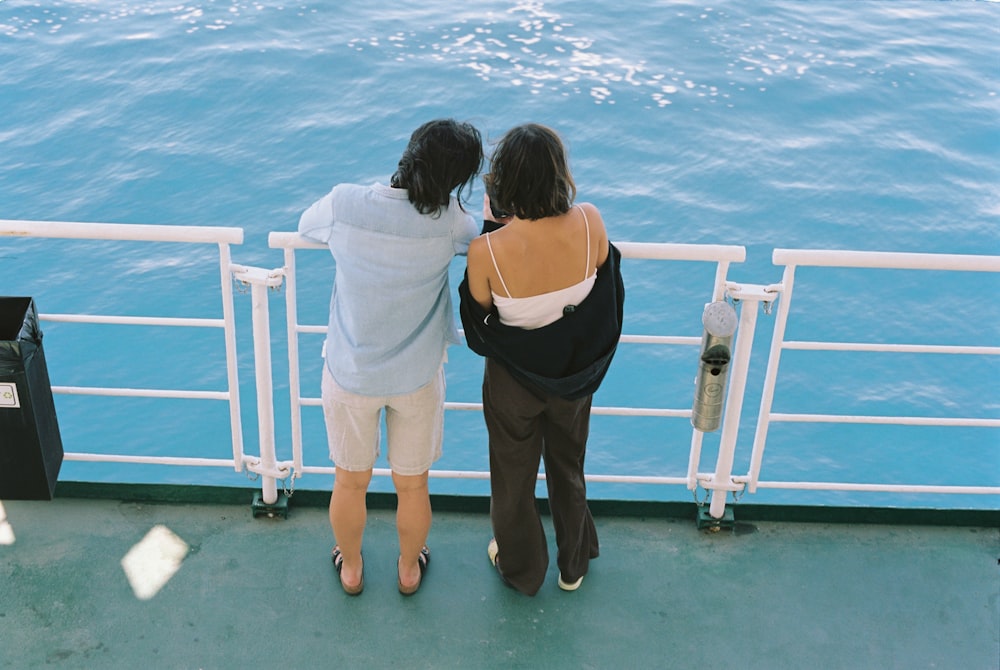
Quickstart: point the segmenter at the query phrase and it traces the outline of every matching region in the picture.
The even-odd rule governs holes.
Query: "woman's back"
[[[502,228],[475,241],[470,249],[470,262],[486,270],[490,302],[495,303],[504,323],[526,327],[539,327],[559,318],[566,306],[578,304],[587,294],[593,284],[596,269],[606,261],[608,250],[607,235],[599,212],[591,204],[576,205],[564,214],[537,220],[514,219]]]

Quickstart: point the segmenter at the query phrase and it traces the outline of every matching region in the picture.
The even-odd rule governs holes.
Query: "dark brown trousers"
[[[557,548],[557,565],[564,581],[572,582],[587,573],[590,559],[599,555],[597,532],[587,504],[584,465],[592,396],[570,401],[527,388],[516,380],[500,364],[486,358],[483,388],[484,415],[488,430],[491,480],[491,521],[499,549],[498,567],[506,582],[523,593],[535,595],[543,583],[549,560],[546,538],[535,498],[535,489],[540,460],[544,459],[547,489]]]

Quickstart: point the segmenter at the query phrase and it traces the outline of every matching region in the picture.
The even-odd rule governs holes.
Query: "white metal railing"
[[[87,240],[130,241],[156,243],[218,244],[222,315],[219,319],[134,316],[117,316],[94,314],[40,314],[39,319],[51,322],[207,328],[218,328],[224,331],[227,377],[227,389],[222,391],[202,391],[183,389],[163,389],[108,387],[51,386],[55,394],[159,398],[180,398],[228,401],[233,458],[229,459],[65,452],[64,459],[74,461],[199,466],[222,466],[241,471],[245,463],[239,393],[230,245],[243,244],[243,230],[239,228],[67,222],[0,220],[0,238],[35,238]]]
[[[272,232],[269,236],[269,246],[283,250],[288,348],[293,460],[291,464],[297,476],[307,473],[334,473],[333,467],[303,464],[301,408],[305,406],[320,406],[321,398],[305,397],[301,394],[298,336],[307,333],[320,334],[326,331],[325,325],[300,324],[298,320],[295,251],[303,249],[326,249],[325,245],[309,241],[292,232]],[[730,263],[745,261],[745,247],[732,245],[703,245],[618,242],[617,246],[625,258],[671,261],[691,261],[713,263],[716,267],[713,285],[705,289],[709,300],[724,300],[729,289],[738,287],[726,280]],[[724,425],[719,465],[715,474],[703,474],[698,472],[703,433],[692,428],[692,444],[688,472],[685,477],[588,474],[587,481],[632,484],[663,484],[684,485],[693,490],[698,486],[723,491],[722,500],[730,486],[730,471],[735,440],[739,416],[737,411],[732,420],[726,419],[730,426],[728,434]],[[744,344],[741,365],[733,369],[727,402],[730,408],[742,405],[755,313],[752,308],[743,312],[752,315],[741,328],[748,332],[738,337]],[[591,409],[594,415],[649,416],[671,418],[691,418],[691,408],[623,407],[598,406]],[[620,341],[624,343],[694,346],[701,344],[701,336],[656,336],[623,334]],[[481,471],[432,470],[429,475],[436,478],[465,479],[489,479],[489,473]],[[481,402],[445,402],[445,410],[482,411]],[[376,469],[375,475],[389,476],[388,469]]]
[[[21,237],[152,242],[177,242],[218,245],[222,319],[88,314],[41,314],[42,319],[53,322],[224,329],[228,389],[221,391],[166,389],[52,386],[55,393],[100,396],[124,396],[229,401],[233,459],[193,458],[120,454],[65,453],[67,460],[183,466],[225,466],[262,475],[264,503],[273,503],[277,496],[275,481],[311,473],[332,474],[333,467],[303,462],[302,407],[322,405],[320,398],[301,395],[299,344],[301,334],[325,334],[326,325],[299,323],[296,288],[296,250],[326,249],[289,232],[271,232],[268,246],[283,250],[284,266],[273,271],[232,264],[229,245],[243,243],[243,229],[214,227],[22,221],[0,220],[0,239]],[[710,516],[721,518],[728,495],[760,488],[830,491],[870,491],[894,493],[1000,494],[1000,486],[953,486],[806,481],[763,481],[760,476],[768,430],[773,423],[838,423],[999,428],[1000,420],[986,417],[849,416],[834,414],[774,412],[772,406],[782,350],[903,353],[990,356],[1000,355],[1000,347],[989,345],[921,344],[803,341],[784,340],[791,311],[795,267],[875,268],[1000,273],[1000,256],[974,256],[776,249],[773,264],[785,267],[781,283],[766,285],[740,284],[726,279],[731,264],[745,261],[745,250],[742,246],[666,244],[619,242],[623,258],[662,261],[692,261],[715,264],[714,281],[705,290],[708,300],[731,300],[740,311],[716,465],[712,472],[699,471],[703,433],[693,428],[686,476],[665,476],[588,474],[588,482],[632,484],[682,485],[693,491],[700,487],[711,494]],[[239,397],[233,293],[233,278],[253,289],[253,333],[260,457],[245,455]],[[777,306],[748,474],[733,475],[733,464],[757,315],[761,304],[766,312]],[[292,461],[278,462],[275,456],[275,446],[268,288],[285,287]],[[596,415],[657,417],[667,419],[691,419],[691,408],[597,406],[592,411]],[[657,346],[698,346],[702,336],[625,334],[621,342]],[[434,478],[486,480],[490,473],[479,471],[431,470]],[[480,402],[447,401],[448,411],[482,411]],[[379,477],[391,474],[386,470],[378,469]]]
[[[877,424],[926,426],[966,426],[990,428],[1000,428],[1000,419],[973,417],[936,417],[845,415],[813,413],[780,413],[772,410],[781,352],[787,350],[911,353],[966,355],[1000,355],[1000,346],[972,346],[790,341],[784,339],[791,308],[796,267],[803,266],[854,269],[889,269],[902,270],[1000,273],[1000,256],[786,249],[775,249],[771,260],[775,265],[784,266],[782,282],[777,287],[781,295],[777,311],[748,473],[734,478],[735,483],[745,484],[751,494],[759,488],[889,492],[902,493],[1000,494],[999,486],[951,486],[912,484],[875,484],[851,482],[807,482],[761,481],[760,474],[770,424],[779,422]]]

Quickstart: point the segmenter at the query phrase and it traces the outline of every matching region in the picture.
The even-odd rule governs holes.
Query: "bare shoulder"
[[[486,235],[481,235],[472,240],[469,246],[467,258],[467,263],[470,269],[474,271],[479,270],[483,267],[489,253],[487,245]]]
[[[604,222],[601,213],[597,207],[591,203],[587,202],[578,203],[578,206],[584,211],[593,230],[602,229],[604,228]]]
[[[603,218],[600,212],[596,206],[590,203],[580,203],[579,205],[585,213],[587,217],[591,239],[597,249],[596,265],[599,267],[603,264],[607,257],[608,251],[608,238]]]
[[[594,238],[599,240],[607,238],[605,224],[602,216],[598,208],[591,203],[579,203],[579,205],[586,214],[591,234]]]
[[[473,240],[470,244],[467,257],[467,272],[469,292],[474,300],[487,311],[492,308],[492,295],[490,287],[490,274],[492,264],[490,260],[486,236],[482,235]]]

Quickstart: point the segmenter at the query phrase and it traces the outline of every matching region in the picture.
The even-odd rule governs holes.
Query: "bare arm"
[[[493,302],[489,279],[489,272],[491,268],[489,253],[485,236],[480,236],[471,242],[469,248],[467,270],[470,294],[477,303],[487,311],[492,310]]]
[[[584,209],[588,218],[590,229],[592,243],[597,250],[596,262],[595,266],[599,268],[603,265],[607,258],[609,251],[608,238],[603,219],[598,209],[593,205],[589,203],[580,204]]]

